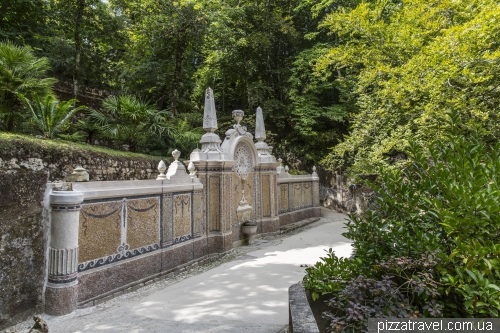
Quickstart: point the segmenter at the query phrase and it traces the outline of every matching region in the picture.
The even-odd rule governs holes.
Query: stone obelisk
[[[256,118],[255,137],[258,142],[254,144],[258,152],[260,161],[265,163],[270,161],[271,163],[275,162],[275,158],[272,155],[270,151],[272,148],[268,146],[264,140],[266,139],[266,133],[265,128],[262,108],[258,107],[256,111]]]
[[[218,160],[223,159],[223,152],[220,146],[221,141],[218,135],[214,133],[218,128],[217,124],[217,120],[214,97],[213,91],[210,87],[206,89],[205,94],[204,114],[203,119],[203,128],[206,132],[202,137],[200,141],[202,145],[201,149],[198,153],[202,159],[209,160]]]

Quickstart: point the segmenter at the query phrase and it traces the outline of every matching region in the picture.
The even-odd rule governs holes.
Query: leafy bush
[[[21,94],[19,94],[20,98],[25,106],[29,110],[31,117],[30,122],[38,132],[48,138],[54,138],[58,133],[62,131],[64,127],[75,113],[80,110],[87,109],[83,106],[75,107],[76,99],[72,99],[67,101],[58,101],[54,96],[49,95],[42,99],[35,95],[32,102]]]
[[[332,293],[341,290],[353,276],[352,274],[357,271],[356,266],[357,261],[346,258],[340,258],[336,256],[332,249],[328,249],[326,257],[321,257],[319,262],[317,262],[314,266],[305,268],[307,273],[303,280],[304,287],[310,291],[313,301],[317,300],[319,296]]]
[[[428,147],[422,147],[410,142],[408,153],[410,163],[403,170],[386,170],[381,172],[378,184],[370,184],[379,194],[377,205],[379,210],[362,216],[351,215],[344,235],[353,241],[355,267],[331,255],[307,271],[306,286],[314,293],[339,292],[331,303],[344,308],[349,300],[355,303],[360,301],[350,298],[355,286],[360,287],[359,275],[370,282],[369,288],[397,288],[414,312],[422,316],[473,317],[497,317],[500,309],[500,188],[497,176],[500,170],[500,144],[490,145],[480,139],[479,130],[477,135],[469,136],[462,131],[459,117],[454,112],[446,125],[450,129],[442,136],[446,139],[436,142]],[[328,290],[319,283],[313,284],[309,281],[330,281],[336,279],[335,275],[351,275],[351,280]],[[389,308],[401,300],[399,294],[385,299]],[[383,311],[367,310],[370,315],[388,315]],[[341,321],[347,322],[347,314],[342,317],[334,317],[338,325]],[[373,307],[377,300],[374,295],[367,306]],[[357,315],[352,318],[362,321],[367,317]]]
[[[52,87],[57,80],[46,76],[50,66],[48,59],[44,57],[40,58],[35,56],[31,47],[27,46],[20,46],[8,41],[0,41],[0,120],[3,124],[3,128],[8,131],[13,131],[22,118],[21,101],[19,97],[22,94],[31,97],[35,95],[44,96],[51,93]]]

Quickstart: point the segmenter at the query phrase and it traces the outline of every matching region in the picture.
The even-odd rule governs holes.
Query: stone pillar
[[[68,314],[76,310],[78,299],[78,243],[79,221],[79,213],[83,199],[83,193],[79,191],[54,191],[50,194],[51,214],[51,235],[49,248],[48,271],[48,282],[45,294],[45,312],[50,315],[63,315]]]
[[[312,195],[313,207],[318,207],[320,206],[320,202],[319,183],[319,177],[317,173],[316,172],[316,168],[314,165],[313,170],[313,172],[311,176],[312,180]]]

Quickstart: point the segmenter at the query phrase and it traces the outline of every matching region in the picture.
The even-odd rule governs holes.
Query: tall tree
[[[119,68],[121,60],[126,48],[125,22],[123,16],[115,8],[111,2],[99,0],[50,0],[49,12],[51,17],[48,23],[51,33],[44,44],[44,54],[51,60],[52,68],[52,74],[63,81],[73,82],[73,93],[75,96],[80,86],[103,89],[118,89],[121,85],[119,79],[120,72]]]
[[[196,51],[197,45],[201,40],[207,23],[205,10],[203,10],[202,1],[184,0],[174,2],[170,1],[149,0],[140,2],[123,0],[121,4],[124,13],[128,14],[129,32],[129,37],[131,41],[131,51],[128,55],[127,62],[135,65],[124,68],[123,78],[130,83],[130,88],[136,90],[154,100],[160,109],[168,106],[173,115],[191,109],[189,98],[192,81],[191,77],[199,61],[199,57]]]

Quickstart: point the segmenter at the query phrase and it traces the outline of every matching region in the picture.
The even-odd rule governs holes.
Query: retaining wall
[[[83,165],[89,173],[91,180],[104,179],[140,179],[155,178],[158,173],[156,167],[159,159],[143,157],[119,157],[80,148],[72,148],[62,142],[60,146],[53,142],[9,134],[8,140],[0,136],[0,330],[17,323],[43,311],[43,294],[46,275],[46,255],[49,229],[47,211],[44,211],[43,202],[49,191],[47,182],[63,178],[71,173],[77,165]]]

